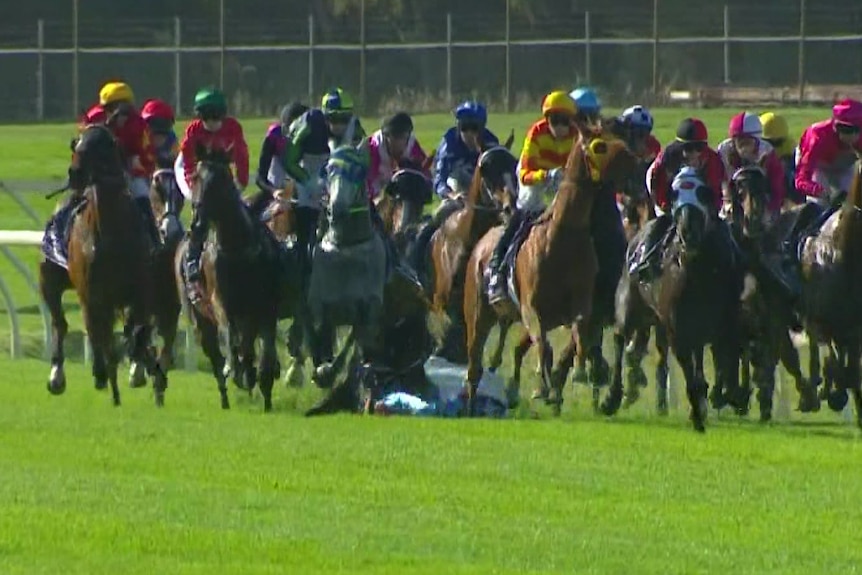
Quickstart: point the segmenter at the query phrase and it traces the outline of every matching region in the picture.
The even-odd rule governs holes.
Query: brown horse
[[[467,262],[476,243],[493,227],[514,208],[517,193],[515,172],[517,160],[506,147],[497,146],[483,152],[475,169],[467,196],[444,220],[425,245],[421,239],[413,246],[409,259],[414,270],[420,275],[432,301],[433,313],[447,328],[441,346],[434,352],[454,363],[464,363],[467,357],[464,343],[463,288]]]
[[[746,288],[742,293],[742,323],[741,388],[750,395],[751,367],[754,367],[754,380],[757,387],[761,421],[769,421],[772,416],[772,407],[775,383],[775,372],[779,359],[793,378],[799,395],[799,411],[817,411],[819,407],[816,391],[803,378],[798,354],[789,336],[789,328],[793,320],[789,302],[782,297],[770,268],[769,255],[780,247],[780,236],[772,232],[767,209],[770,197],[769,182],[765,172],[760,166],[749,166],[736,171],[730,181],[736,201],[730,207],[738,242],[747,262]],[[747,411],[747,404],[743,409],[743,413]]]
[[[804,326],[815,342],[828,344],[837,360],[831,367],[835,372],[835,387],[827,392],[827,401],[831,409],[839,411],[847,404],[848,390],[852,390],[857,414],[857,423],[862,427],[862,390],[860,386],[860,359],[862,343],[862,298],[858,294],[858,286],[862,284],[862,170],[862,163],[857,162],[853,182],[841,209],[830,216],[820,229],[818,235],[804,240],[801,252],[802,300],[801,304]]]
[[[384,226],[385,233],[392,238],[400,255],[405,255],[410,244],[415,240],[421,220],[424,206],[431,201],[433,192],[430,181],[426,174],[426,166],[418,166],[407,160],[399,162],[397,171],[393,175],[391,181],[384,187],[383,192],[373,201]]]
[[[515,352],[515,371],[507,389],[510,404],[516,403],[519,393],[521,360],[532,343],[538,343],[542,369],[542,386],[533,397],[546,399],[558,415],[562,401],[562,388],[572,363],[572,357],[561,361],[552,373],[553,354],[546,334],[555,327],[569,326],[576,346],[592,346],[597,331],[591,320],[595,280],[599,270],[591,232],[591,214],[596,195],[605,190],[608,179],[619,185],[618,175],[632,173],[635,159],[621,142],[606,142],[598,137],[589,142],[586,135],[581,135],[573,148],[567,164],[564,179],[550,208],[536,221],[516,256],[513,281],[519,302],[505,302],[495,310],[489,305],[484,287],[485,270],[502,229],[496,228],[487,233],[477,245],[468,263],[465,288],[464,311],[467,322],[468,369],[467,374],[468,404],[472,404],[483,372],[482,357],[486,339],[498,317],[522,321],[526,332]]]
[[[162,339],[162,345],[159,351],[159,363],[166,372],[174,366],[174,346],[177,334],[179,317],[182,308],[178,293],[173,267],[176,250],[182,237],[182,230],[179,223],[179,212],[182,206],[182,197],[177,187],[173,169],[159,169],[153,174],[150,190],[150,200],[154,215],[162,230],[162,245],[154,252],[153,271],[153,295],[155,327]],[[139,364],[133,361],[130,370],[130,382],[133,388],[145,385],[144,373]]]
[[[46,260],[40,264],[40,293],[52,316],[51,372],[47,389],[54,395],[63,394],[66,386],[64,367],[64,341],[68,326],[62,306],[62,293],[74,287],[79,300],[86,330],[93,350],[92,371],[97,389],[104,389],[110,383],[114,405],[120,404],[117,376],[119,358],[114,342],[114,327],[116,319],[128,311],[128,320],[125,334],[130,358],[143,364],[153,379],[156,405],[163,405],[167,379],[150,346],[152,309],[152,270],[147,236],[138,209],[129,193],[119,147],[107,126],[89,125],[84,128],[75,143],[71,174],[75,174],[79,184],[87,185],[74,208],[66,207],[71,218],[66,268],[46,252]],[[49,243],[50,223],[45,245]]]
[[[232,343],[236,342],[243,386],[250,394],[257,383],[258,371],[254,368],[256,339],[261,339],[261,355],[259,367],[260,385],[265,411],[272,410],[272,389],[277,369],[276,330],[282,294],[288,291],[283,273],[283,263],[276,240],[256,221],[236,190],[228,159],[223,152],[200,149],[193,185],[198,210],[204,210],[215,229],[217,241],[208,243],[202,255],[203,297],[193,305],[188,300],[183,263],[188,246],[185,239],[177,251],[174,270],[180,295],[186,302],[191,321],[197,330],[204,352],[210,360],[213,374],[217,382],[223,410],[229,408],[224,369],[225,359],[219,347],[219,328],[227,330]]]

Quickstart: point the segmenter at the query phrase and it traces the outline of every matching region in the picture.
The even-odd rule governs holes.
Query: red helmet
[[[174,112],[171,106],[162,100],[156,99],[153,99],[146,101],[141,111],[141,115],[144,120],[159,119],[168,121],[173,124],[175,120]]]

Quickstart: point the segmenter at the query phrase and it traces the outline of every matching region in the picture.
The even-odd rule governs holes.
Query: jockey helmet
[[[134,100],[134,95],[131,89],[126,83],[120,82],[108,82],[100,89],[99,96],[99,105],[106,106],[117,103],[132,103]]]
[[[760,119],[762,127],[762,138],[772,141],[782,140],[789,137],[789,127],[786,120],[783,116],[770,112],[761,115]]]
[[[602,105],[594,90],[588,87],[581,87],[572,91],[569,95],[574,100],[577,107],[577,111],[586,115],[592,115],[600,113]]]
[[[227,115],[227,100],[222,92],[213,88],[205,88],[197,92],[194,99],[194,111],[197,116],[204,120],[213,119],[211,120],[221,119]]]
[[[174,111],[168,103],[158,99],[152,99],[145,102],[141,110],[141,115],[154,133],[165,133],[171,130],[175,121]]]
[[[728,136],[732,138],[737,137],[742,137],[747,136],[756,138],[761,136],[763,130],[760,118],[755,114],[748,112],[741,112],[731,118],[729,125]]]
[[[399,137],[409,137],[412,133],[414,129],[413,123],[410,115],[405,112],[399,112],[387,118],[382,122],[381,130],[384,136]]]
[[[623,125],[627,127],[641,128],[651,132],[654,125],[654,120],[650,113],[645,107],[638,105],[627,108],[623,111],[619,118]]]
[[[545,96],[542,103],[542,114],[546,117],[552,114],[558,114],[572,116],[576,114],[575,102],[570,95],[563,91],[554,91]]]
[[[321,107],[327,119],[339,118],[349,118],[353,113],[353,102],[352,98],[346,91],[341,88],[336,88],[324,94],[321,101]]]
[[[679,125],[676,134],[676,140],[684,143],[691,142],[708,142],[708,134],[706,126],[701,120],[694,118],[685,118]]]
[[[287,130],[288,128],[294,121],[308,110],[308,106],[296,101],[284,106],[281,111],[279,120],[283,130]]]
[[[455,109],[455,118],[459,124],[466,123],[476,123],[483,127],[487,124],[487,113],[485,107],[481,104],[475,101],[470,100],[462,103]]]
[[[833,119],[836,124],[843,124],[858,127],[862,127],[862,105],[859,101],[847,98],[833,105],[832,114]]]

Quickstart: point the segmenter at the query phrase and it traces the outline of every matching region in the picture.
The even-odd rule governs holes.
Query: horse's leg
[[[580,355],[581,346],[579,344],[577,326],[571,325],[569,332],[570,336],[556,363],[553,368],[551,374],[551,389],[560,389],[560,397],[562,400],[562,394],[568,374],[575,362],[575,358]]]
[[[702,400],[704,399],[703,381],[700,379],[695,361],[696,356],[700,356],[702,365],[703,349],[696,353],[698,351],[687,346],[681,347],[675,344],[674,349],[674,353],[685,377],[686,385],[686,391],[690,406],[690,418],[695,430],[699,432],[705,432],[705,427],[704,423],[706,414]]]
[[[601,388],[607,386],[610,378],[610,368],[608,363],[604,358],[602,349],[604,328],[602,321],[598,316],[593,316],[588,327],[588,335],[590,343],[588,350],[590,366],[589,378],[592,384],[593,406],[596,413],[599,408],[599,398]]]
[[[488,370],[494,373],[502,365],[503,359],[503,354],[508,334],[513,322],[508,319],[500,319],[497,324],[499,327],[499,334],[497,344],[488,365]]]
[[[47,387],[49,392],[54,395],[63,394],[66,388],[66,378],[64,370],[64,342],[68,329],[68,325],[62,305],[62,294],[69,286],[68,276],[65,270],[44,260],[40,265],[40,289],[42,298],[50,313],[52,325],[51,342],[51,367]]]
[[[862,361],[862,349],[860,349],[860,341],[858,336],[854,336],[849,343],[847,347],[847,359],[845,372],[846,380],[845,378],[846,385],[852,391],[856,412],[857,426],[862,428],[862,383],[860,371],[860,361]]]
[[[533,344],[530,334],[525,330],[523,330],[520,338],[513,350],[513,372],[507,384],[506,390],[508,403],[510,409],[514,409],[520,402],[520,395],[521,373],[524,357]],[[536,397],[534,395],[534,399],[540,399],[544,396]]]
[[[264,401],[264,411],[268,412],[272,410],[272,391],[277,369],[277,355],[276,342],[277,322],[274,317],[264,321],[259,333],[261,339],[260,378],[260,388]]]
[[[741,348],[740,364],[740,385],[741,389],[750,394],[751,392],[751,366],[752,362],[757,360],[755,356],[758,350],[752,349],[755,344],[751,341],[746,341]]]
[[[239,327],[238,339],[239,349],[239,366],[240,364],[243,380],[243,387],[247,390],[250,397],[253,395],[253,391],[257,383],[258,376],[255,364],[255,349],[256,331],[249,321],[245,321]]]
[[[649,343],[650,333],[650,329],[648,327],[630,330],[634,332],[627,336],[627,345],[624,356],[626,365],[628,369],[625,397],[625,407],[632,405],[639,398],[640,388],[648,386],[648,380],[642,366],[643,360],[647,353],[647,347]]]
[[[605,399],[601,406],[601,410],[605,415],[610,416],[616,414],[621,404],[623,393],[622,375],[623,369],[623,359],[626,343],[632,335],[630,330],[626,330],[625,327],[618,327],[614,332],[614,354],[611,385],[609,394]],[[630,406],[636,399],[629,400],[628,394],[626,394],[626,406]]]
[[[302,387],[304,380],[304,375],[303,371],[305,359],[303,351],[303,328],[302,321],[297,315],[292,321],[288,333],[287,346],[288,352],[292,359],[291,364],[286,373],[284,380],[287,385],[291,387]]]
[[[551,375],[553,363],[553,349],[547,338],[547,331],[544,327],[540,327],[539,335],[536,342],[538,346],[539,355],[542,365],[542,375],[541,379],[543,388],[548,390],[546,403],[552,406],[552,412],[555,417],[561,415],[562,395],[562,390],[561,386],[554,388]]]
[[[481,282],[473,282],[477,285],[467,286],[471,289],[465,290],[464,313],[466,332],[467,366],[466,381],[467,403],[466,410],[469,417],[475,415],[475,401],[478,389],[483,373],[483,358],[486,341],[495,323],[495,313],[483,296]]]
[[[848,388],[852,385],[848,378],[850,371],[849,363],[850,359],[850,346],[844,342],[840,345],[835,345],[836,351],[830,351],[830,360],[834,374],[832,378],[834,382],[827,398],[827,403],[831,410],[838,412],[842,411],[846,406],[848,399]]]
[[[801,412],[815,412],[820,410],[820,401],[817,395],[817,390],[812,379],[806,380],[801,369],[800,357],[787,330],[782,324],[777,324],[773,330],[773,336],[777,341],[777,353],[785,370],[794,380],[796,389],[799,394],[799,401],[797,409]]]
[[[657,410],[659,415],[668,415],[669,409],[668,378],[669,374],[668,355],[669,347],[666,329],[662,326],[655,326],[655,346],[658,356],[655,373],[656,380]]]
[[[230,406],[227,391],[227,377],[224,370],[226,362],[225,358],[221,350],[218,326],[207,318],[201,315],[197,310],[193,308],[193,313],[200,340],[201,346],[211,365],[211,370],[216,380],[220,396],[222,409],[229,409]]]
[[[775,348],[772,342],[764,339],[751,342],[748,360],[750,361],[754,370],[754,379],[758,389],[757,396],[760,413],[760,421],[765,423],[772,419],[773,402],[775,387],[775,371],[778,362]]]
[[[113,351],[113,310],[95,306],[87,306],[83,311],[87,331],[93,352],[93,363],[92,372],[96,389],[105,389],[110,381],[114,406],[120,406],[120,397],[115,375],[111,379],[111,367]]]

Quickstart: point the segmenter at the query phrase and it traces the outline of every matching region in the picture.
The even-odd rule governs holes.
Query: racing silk
[[[174,165],[176,158],[179,153],[179,142],[175,132],[171,129],[161,146],[155,146],[155,154],[156,166],[160,169],[172,169]]]
[[[834,121],[830,119],[813,124],[806,129],[801,138],[796,163],[795,186],[799,193],[819,199],[830,186],[835,186],[846,192],[851,185],[853,174],[853,166],[857,158],[854,149],[862,153],[862,134],[852,146],[847,146],[841,142],[834,128]]]
[[[437,148],[434,179],[434,189],[438,196],[443,197],[449,192],[447,181],[452,174],[463,170],[471,175],[475,169],[481,152],[472,150],[463,142],[457,127],[453,127],[446,131]],[[482,150],[500,145],[497,136],[485,127],[480,137]]]
[[[758,138],[757,148],[754,161],[742,159],[737,152],[732,139],[728,138],[719,144],[717,151],[724,164],[725,175],[729,180],[738,169],[749,165],[756,164],[765,170],[770,186],[770,200],[768,208],[776,213],[780,209],[787,192],[783,165],[775,153],[773,146],[768,142]]]
[[[190,183],[197,164],[196,153],[196,146],[202,146],[206,148],[222,150],[229,154],[236,171],[235,176],[241,188],[245,188],[248,184],[249,178],[249,153],[241,125],[235,118],[227,117],[223,119],[221,128],[216,132],[211,132],[206,129],[202,120],[198,119],[193,120],[187,127],[180,148],[180,155],[182,159],[183,170],[186,182]]]
[[[558,139],[551,133],[549,121],[543,118],[531,126],[527,133],[520,158],[519,177],[520,185],[532,186],[545,183],[549,170],[556,168],[563,168],[566,164],[574,142],[576,131],[572,126],[565,137]]]
[[[139,178],[150,178],[155,170],[155,154],[146,121],[142,118],[137,110],[132,110],[126,117],[125,122],[121,125],[114,125],[111,130],[119,145],[131,176]],[[104,124],[108,118],[107,114],[102,106],[96,105],[89,109],[84,116],[82,124]]]
[[[354,147],[359,148],[367,138],[367,134],[362,126],[358,117],[353,115],[348,122],[347,127],[344,133],[340,138],[329,132],[328,138],[328,145],[330,153],[340,146],[349,144]]]
[[[330,133],[323,112],[319,109],[310,109],[294,121],[289,128],[285,143],[285,150],[283,158],[283,166],[287,176],[296,182],[296,199],[299,206],[319,209],[322,195],[321,176],[330,153],[329,141]]]
[[[608,139],[617,139],[626,142],[626,130],[622,123],[618,118],[612,118],[607,124],[603,123],[602,128],[601,137]],[[654,135],[649,134],[646,139],[646,151],[642,154],[637,154],[637,157],[643,161],[650,163],[658,156],[662,149],[661,144]]]
[[[276,122],[270,125],[262,142],[257,173],[257,179],[268,183],[275,188],[280,189],[284,187],[287,179],[287,174],[284,168],[284,156],[286,148],[286,136],[283,131],[281,123]]]
[[[651,167],[649,186],[656,207],[667,213],[671,201],[670,194],[672,180],[685,164],[682,142],[675,141],[667,146],[658,156]],[[701,166],[699,170],[703,180],[713,192],[716,208],[720,209],[722,205],[722,186],[726,179],[724,164],[717,152],[708,147],[701,153]]]
[[[383,189],[389,182],[396,170],[397,165],[395,159],[391,158],[386,145],[382,130],[378,130],[368,139],[369,167],[367,185],[369,196],[372,199],[379,195]],[[403,154],[408,159],[420,166],[424,166],[428,157],[412,133]],[[422,171],[430,180],[430,173],[423,167]]]

